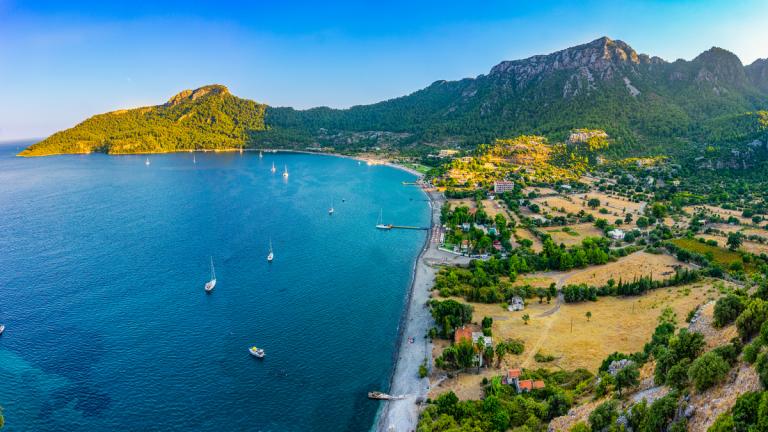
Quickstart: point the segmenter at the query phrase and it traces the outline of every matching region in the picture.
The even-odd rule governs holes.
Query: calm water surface
[[[415,187],[400,185],[414,176],[391,168],[361,165],[352,160],[314,155],[286,154],[197,154],[195,165],[190,154],[154,155],[146,167],[144,157],[91,155],[25,159],[14,157],[16,146],[0,146],[0,320],[8,328],[0,338],[0,406],[4,407],[7,431],[187,430],[360,431],[369,429],[379,405],[365,398],[366,391],[387,388],[398,325],[415,259],[427,233],[423,231],[377,231],[374,227],[381,207],[386,222],[424,226],[430,215],[424,195]],[[204,294],[212,254],[219,283],[212,295]],[[254,343],[266,349],[266,360],[251,359],[246,349]],[[270,266],[265,260],[271,236],[276,258]],[[291,174],[286,182],[279,173],[286,164]],[[332,217],[326,213],[332,199],[336,210]],[[269,172],[272,161],[279,167],[277,175]]]

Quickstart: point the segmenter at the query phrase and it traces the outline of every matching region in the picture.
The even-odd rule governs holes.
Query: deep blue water
[[[7,431],[146,431],[161,430],[362,431],[370,428],[379,405],[364,398],[367,391],[388,387],[398,326],[415,258],[425,239],[426,231],[378,231],[374,227],[381,207],[386,221],[410,225],[427,225],[430,213],[424,196],[416,187],[400,185],[414,177],[390,167],[358,165],[357,161],[327,156],[292,154],[197,154],[195,165],[190,154],[152,155],[148,167],[143,156],[65,156],[27,159],[14,157],[16,146],[0,146],[0,321],[8,327],[0,339],[0,405],[4,408]],[[203,285],[209,276],[209,255],[214,256],[218,284],[213,294],[205,295]],[[253,343],[267,349],[264,361],[251,358],[246,349]],[[265,260],[270,236],[277,256],[271,266]],[[286,163],[291,174],[286,182],[279,173]],[[332,217],[326,213],[332,198],[337,212]],[[275,176],[268,170],[274,160],[280,169]]]

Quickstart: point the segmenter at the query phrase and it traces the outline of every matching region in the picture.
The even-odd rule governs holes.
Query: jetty
[[[420,230],[428,230],[431,228],[427,227],[409,226],[392,225],[389,225],[391,229],[401,229]]]

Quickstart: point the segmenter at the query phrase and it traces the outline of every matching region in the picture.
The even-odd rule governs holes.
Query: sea
[[[14,156],[26,143],[0,144],[0,322],[7,328],[0,338],[0,401],[7,431],[368,431],[373,425],[380,403],[366,399],[367,391],[388,389],[400,324],[417,256],[428,231],[375,229],[380,213],[384,222],[420,227],[429,225],[429,203],[418,187],[402,184],[416,179],[412,174],[387,166],[369,166],[349,158],[297,153],[189,153],[111,156],[101,154],[24,158]],[[218,282],[213,293],[205,294],[204,285],[211,277],[211,258]],[[248,348],[255,345],[266,351],[264,360],[249,356]],[[275,257],[271,264],[266,261],[271,241]]]

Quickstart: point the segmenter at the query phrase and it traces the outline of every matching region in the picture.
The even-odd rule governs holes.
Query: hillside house
[[[608,232],[608,236],[613,239],[616,240],[623,240],[625,236],[625,232],[622,230],[617,228]]]
[[[523,310],[525,306],[524,301],[521,297],[517,296],[514,296],[511,300],[509,305],[507,309],[511,312],[515,311],[519,311]]]
[[[501,193],[514,191],[515,185],[515,183],[510,181],[495,181],[494,184],[494,193],[498,194]]]

